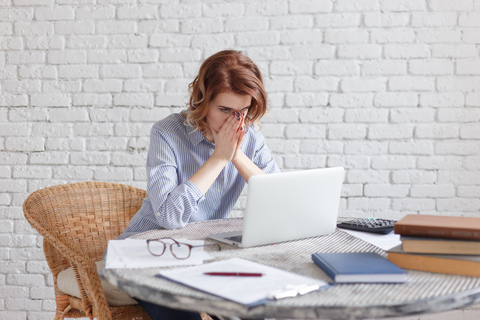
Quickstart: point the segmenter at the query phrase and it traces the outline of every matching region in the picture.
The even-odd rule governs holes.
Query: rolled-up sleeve
[[[264,136],[258,131],[254,133],[255,137],[255,149],[254,154],[252,160],[256,165],[266,173],[274,173],[281,172],[269,149],[266,144]]]
[[[188,180],[183,181],[179,181],[177,163],[178,152],[182,152],[182,150],[176,150],[170,144],[154,127],[151,132],[150,139],[150,146],[147,161],[147,172],[148,184],[147,188],[148,196],[151,202],[153,211],[159,225],[165,228],[170,229],[183,228],[188,222],[191,215],[197,212],[199,203],[204,200],[204,196],[195,184]]]

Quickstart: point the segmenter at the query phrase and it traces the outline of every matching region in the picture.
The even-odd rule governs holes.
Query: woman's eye
[[[219,109],[222,110],[220,111],[227,113],[225,112],[229,112],[230,109],[224,108]]]

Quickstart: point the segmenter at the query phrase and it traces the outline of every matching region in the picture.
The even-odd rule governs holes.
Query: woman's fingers
[[[237,113],[238,112],[233,112],[231,116],[227,118],[227,119],[223,125],[222,124],[221,131],[222,131],[226,134],[232,138],[233,138],[234,134],[238,131],[242,124],[243,120],[243,116]]]

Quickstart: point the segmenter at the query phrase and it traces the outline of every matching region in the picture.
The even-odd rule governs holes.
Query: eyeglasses
[[[193,245],[185,243],[178,242],[177,240],[170,238],[165,238],[163,239],[150,239],[146,240],[147,244],[147,248],[150,254],[154,256],[162,256],[165,252],[168,246],[173,256],[177,259],[181,260],[188,259],[190,256],[193,248],[202,247],[206,247],[211,246],[221,251],[221,248],[219,244]],[[167,240],[174,241],[171,243],[167,242]]]

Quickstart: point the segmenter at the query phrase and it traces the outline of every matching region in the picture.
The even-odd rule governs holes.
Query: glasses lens
[[[173,255],[178,259],[186,259],[189,257],[190,253],[190,248],[188,245],[180,243],[176,244],[177,243],[174,243],[170,245],[170,248]]]
[[[165,251],[166,246],[165,245],[163,242],[157,241],[149,241],[148,244],[148,248],[151,254],[156,255],[162,255]]]

